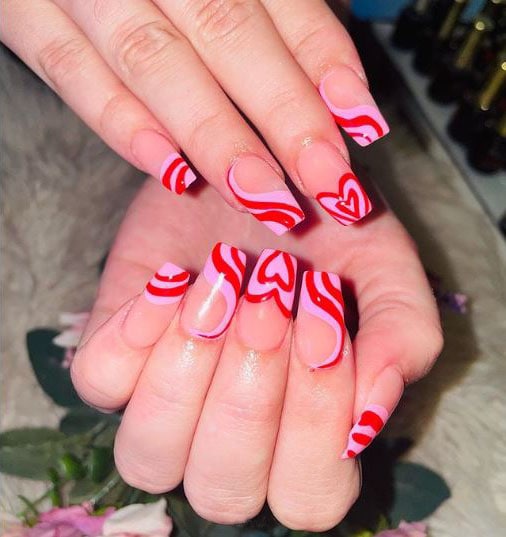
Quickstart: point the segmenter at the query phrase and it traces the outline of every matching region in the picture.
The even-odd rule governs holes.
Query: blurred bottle
[[[475,93],[467,92],[466,96],[452,118],[448,126],[449,135],[455,140],[466,145],[470,144],[472,141],[487,124],[492,123],[502,112],[506,111],[506,101],[504,93],[506,86],[506,46],[498,55],[496,63],[479,92]]]
[[[431,4],[430,0],[417,0],[412,4],[404,8],[398,17],[394,31],[392,35],[392,44],[398,48],[406,50],[413,49],[416,45],[422,32],[431,22],[431,17],[430,8]]]
[[[431,98],[440,103],[446,104],[458,99],[467,88],[476,89],[483,80],[484,71],[475,69],[475,60],[478,54],[480,47],[487,35],[491,33],[494,27],[492,20],[487,15],[479,15],[473,22],[472,26],[459,49],[453,58],[448,58],[439,65],[434,78],[429,86],[428,91]]]
[[[423,74],[428,74],[434,71],[437,65],[445,54],[452,50],[452,37],[460,19],[463,10],[466,6],[469,0],[452,0],[447,8],[447,2],[438,3],[432,8],[436,11],[436,15],[432,14],[433,20],[433,24],[429,25],[422,31],[418,41],[413,65],[416,70]],[[444,19],[438,14],[444,11],[445,13]]]
[[[480,171],[486,173],[492,173],[506,167],[506,113],[504,113],[495,125],[486,125],[481,131],[480,136],[476,137],[468,150],[468,161],[471,166]]]

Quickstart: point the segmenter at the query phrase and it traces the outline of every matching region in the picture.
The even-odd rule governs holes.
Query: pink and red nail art
[[[337,124],[358,144],[363,147],[367,146],[377,140],[388,134],[389,128],[386,122],[375,106],[367,105],[362,105],[351,108],[339,108],[333,105],[326,99],[326,103],[330,110]],[[325,95],[321,95],[325,100]]]
[[[303,220],[305,216],[302,210],[291,193],[288,189],[269,192],[257,193],[248,192],[241,188],[238,183],[235,176],[235,164],[229,171],[227,181],[229,187],[238,201],[257,219],[263,223],[277,235],[281,235],[291,229]]]
[[[163,186],[170,191],[180,195],[196,180],[196,176],[187,163],[180,154],[174,152],[169,155],[161,166],[160,175],[160,180]]]
[[[344,320],[344,303],[341,291],[341,286],[339,277],[333,273],[323,272],[308,271],[304,273],[300,302],[301,307],[308,313],[320,319],[333,329],[335,336],[335,345],[331,353],[322,359],[309,364],[315,369],[320,369],[329,368],[335,366],[341,358],[345,339],[346,330]]]
[[[144,291],[145,298],[150,302],[157,305],[163,305],[172,304],[180,300],[184,294],[188,286],[190,274],[176,265],[169,262],[167,262],[158,270],[148,283]]]
[[[340,223],[346,226],[354,223],[363,218],[372,211],[372,204],[367,194],[354,174],[350,172],[344,174],[339,178],[336,192],[321,192],[317,194],[316,199],[327,212]]]
[[[364,450],[373,440],[377,436],[384,426],[389,416],[388,411],[382,405],[368,404],[365,408],[358,421],[353,427],[350,432],[347,446],[341,457],[343,459],[354,458]]]
[[[294,297],[296,278],[297,262],[295,258],[291,255],[279,250],[265,249],[261,254],[251,276],[245,296],[245,300],[250,302],[257,303],[273,298],[283,315],[288,318],[291,316]]]
[[[213,339],[218,338],[227,330],[237,306],[245,271],[246,255],[240,250],[235,247],[222,243],[217,243],[207,260],[203,271],[203,275],[209,285],[223,296],[226,304],[226,310],[222,319],[213,331],[204,332],[199,330],[191,329],[191,334],[202,338]]]

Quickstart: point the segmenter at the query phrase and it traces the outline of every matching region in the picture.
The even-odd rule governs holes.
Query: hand
[[[388,211],[379,212],[368,224],[338,229],[329,217],[277,240],[264,227],[223,205],[210,187],[176,201],[150,178],[127,214],[107,263],[90,322],[72,365],[72,378],[84,400],[109,412],[127,405],[115,444],[116,465],[126,482],[153,493],[172,489],[183,479],[188,499],[199,514],[213,522],[240,523],[256,514],[266,499],[279,521],[292,528],[324,531],[338,522],[352,505],[359,491],[359,471],[353,456],[366,446],[395,408],[405,385],[425,374],[441,349],[441,332],[435,303],[413,244],[395,217]],[[292,253],[302,267],[332,273],[313,277],[326,300],[304,303],[310,275],[305,278],[292,337],[292,325],[274,298],[258,303],[247,297],[240,302],[236,316],[232,319],[244,256],[223,246],[220,254],[234,266],[224,283],[210,267],[185,293],[186,275],[164,283],[176,267],[164,264],[167,260],[192,271],[200,270],[214,244],[219,240],[246,250],[252,262],[265,244]],[[357,303],[359,328],[352,345],[344,327],[339,282],[338,273],[351,287]],[[290,309],[294,286],[286,286],[281,302]],[[254,270],[246,294],[260,294],[265,290],[251,285],[258,279]],[[156,271],[160,271],[144,294],[138,295]],[[288,255],[276,261],[281,268],[292,261]],[[214,337],[232,320],[225,337]],[[168,300],[159,299],[165,287],[170,287]],[[274,263],[265,272],[273,279]]]
[[[350,37],[323,0],[32,0],[28,2],[5,0],[1,38],[118,153],[134,165],[159,178],[171,191],[181,194],[197,177],[178,152],[183,151],[197,169],[234,208],[251,213],[279,235],[302,221],[305,215],[284,183],[280,163],[297,187],[306,195],[317,199],[323,208],[345,226],[368,215],[372,204],[351,170],[347,151],[335,121],[362,146],[388,133],[388,127],[369,92],[359,57]],[[248,118],[268,144],[269,150],[244,118]],[[344,198],[338,211],[331,202],[338,196]],[[355,195],[361,200],[356,206],[351,201]]]

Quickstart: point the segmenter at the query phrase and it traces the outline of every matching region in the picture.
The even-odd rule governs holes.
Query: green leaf
[[[57,430],[45,427],[41,427],[37,428],[23,428],[8,430],[0,433],[0,448],[8,446],[12,446],[16,447],[28,444],[37,444],[52,441],[61,440],[65,438],[64,434]]]
[[[24,429],[10,430],[0,434],[0,472],[12,475],[39,480],[46,480],[48,476],[48,470],[52,467],[56,467],[60,458],[67,452],[71,452],[80,457],[84,451],[90,436],[78,435],[68,437],[59,431],[43,428]]]
[[[102,484],[98,484],[90,479],[89,478],[85,478],[75,482],[69,492],[68,499],[71,504],[79,504],[89,500],[89,499],[97,494],[102,490],[103,486]]]
[[[396,527],[401,520],[417,521],[425,518],[434,512],[451,494],[450,490],[445,481],[437,474],[424,466],[407,462],[399,462],[394,467],[393,473],[394,479],[394,495],[393,504],[389,514],[390,521]]]
[[[38,382],[45,393],[59,406],[68,407],[82,406],[84,405],[78,396],[71,382],[69,369],[62,366],[65,350],[51,343],[53,339],[59,332],[49,329],[36,329],[27,333],[26,341],[30,361]]]
[[[104,414],[88,407],[78,407],[74,408],[71,408],[61,420],[59,426],[60,431],[61,431],[68,435],[76,434],[86,432],[92,429],[100,423],[119,423],[119,416],[116,414]]]

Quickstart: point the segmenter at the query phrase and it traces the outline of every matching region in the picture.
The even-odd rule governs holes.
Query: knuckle
[[[132,108],[135,104],[135,100],[129,92],[119,88],[118,92],[109,99],[107,101],[100,113],[99,122],[99,132],[107,133],[114,129],[118,134],[128,132],[128,129],[122,129],[128,125],[126,125],[130,118]]]
[[[111,48],[121,70],[130,76],[137,77],[148,76],[158,71],[163,64],[170,56],[167,52],[179,42],[181,38],[177,30],[165,21],[152,21],[140,26],[132,27],[131,21],[119,29],[113,37]]]
[[[271,95],[268,113],[268,117],[275,117],[282,118],[297,115],[297,111],[302,109],[304,103],[308,102],[306,98],[306,94],[302,94],[291,87],[280,90],[275,94]]]
[[[227,123],[225,116],[221,111],[209,112],[204,115],[200,114],[201,109],[205,109],[205,107],[199,107],[194,116],[190,117],[188,124],[191,125],[188,136],[184,144],[188,153],[195,152],[196,155],[208,145],[210,137],[216,136],[216,133],[227,132],[230,127]]]
[[[201,0],[196,2],[195,20],[199,35],[203,41],[208,44],[218,41],[220,42],[233,40],[242,34],[244,28],[251,20],[256,11],[257,5],[256,1],[250,0]]]
[[[67,81],[77,74],[83,68],[87,47],[86,42],[82,39],[73,37],[71,38],[59,38],[55,39],[41,49],[38,58],[38,62],[42,70],[56,91],[59,91],[66,85]]]
[[[233,401],[222,401],[218,403],[218,408],[219,414],[227,421],[231,421],[235,430],[241,430],[246,433],[255,431],[272,423],[277,417],[279,413],[276,404],[266,401],[254,401],[250,400],[242,401],[237,399]]]
[[[289,39],[293,43],[292,48],[292,53],[297,59],[313,55],[320,56],[323,48],[321,44],[332,43],[335,39],[335,33],[327,26],[312,20],[302,27]]]

